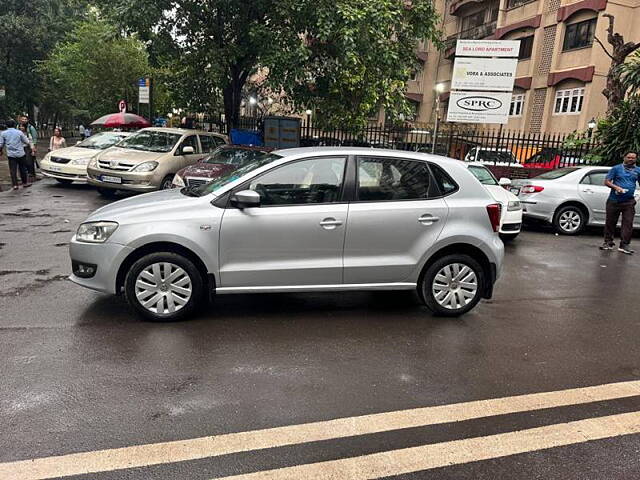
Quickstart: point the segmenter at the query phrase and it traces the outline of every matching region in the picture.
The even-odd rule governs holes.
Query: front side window
[[[523,94],[519,94],[517,95],[513,95],[511,100],[510,111],[509,115],[514,117],[518,117],[522,116],[523,109],[524,105],[525,95]]]
[[[190,135],[183,140],[180,146],[175,153],[177,155],[182,155],[183,150],[184,148],[189,146],[193,148],[194,153],[198,153],[199,152],[197,136],[195,135]]]
[[[597,19],[595,18],[589,20],[567,25],[563,46],[563,50],[569,50],[591,46],[594,38]]]
[[[366,157],[358,159],[358,200],[365,201],[415,200],[429,198],[430,194],[431,179],[428,167],[425,162],[385,158]]]
[[[576,88],[574,89],[558,90],[556,93],[554,110],[554,114],[558,115],[569,114],[577,114],[582,111],[585,89],[583,88]]]
[[[260,194],[261,198],[261,205],[265,206],[276,205],[298,205],[331,203],[339,201],[343,182],[346,159],[342,158],[318,158],[294,162],[272,170],[251,181],[248,188]]]
[[[585,176],[581,182],[583,184],[587,184],[594,185],[603,186],[608,172],[605,171],[601,172],[594,172],[589,174]]]
[[[170,152],[174,147],[181,137],[181,135],[177,134],[159,131],[141,131],[126,138],[116,146],[120,147],[132,149],[136,150],[156,152]]]

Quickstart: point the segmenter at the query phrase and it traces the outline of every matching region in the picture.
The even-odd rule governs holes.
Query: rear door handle
[[[431,225],[436,222],[440,220],[440,218],[432,215],[430,214],[425,214],[421,216],[420,216],[418,220],[418,222],[424,225]]]
[[[587,193],[594,193],[594,191],[588,188],[586,188],[582,190],[584,191],[582,192]]]
[[[327,230],[332,230],[342,225],[343,222],[339,220],[335,220],[337,219],[330,217],[322,220],[319,225],[323,228]]]

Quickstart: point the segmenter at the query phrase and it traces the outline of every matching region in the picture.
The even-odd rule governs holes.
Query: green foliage
[[[47,59],[39,63],[38,68],[44,79],[43,91],[47,102],[60,109],[67,108],[73,115],[94,119],[102,115],[116,111],[118,101],[124,99],[132,106],[137,100],[137,78],[150,73],[147,55],[144,45],[134,37],[122,37],[113,26],[102,20],[94,18],[77,24],[68,34],[62,42],[58,43]]]
[[[621,162],[623,155],[630,151],[640,152],[640,98],[634,97],[626,100],[617,108],[616,108],[608,118],[600,121],[596,133],[596,139],[600,144],[595,153],[601,159],[603,164],[608,165],[614,165]]]
[[[631,56],[630,56],[626,63],[620,66],[621,79],[629,95],[634,96],[640,94],[640,51],[638,51]]]

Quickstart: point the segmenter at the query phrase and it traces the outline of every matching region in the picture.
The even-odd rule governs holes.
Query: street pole
[[[439,127],[440,113],[440,101],[439,94],[440,93],[436,92],[436,113],[434,131],[432,141],[432,146],[431,153],[435,155],[435,150],[437,139]]]

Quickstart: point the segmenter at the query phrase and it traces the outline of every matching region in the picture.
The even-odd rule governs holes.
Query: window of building
[[[588,20],[568,25],[567,24],[563,47],[563,51],[579,48],[587,47],[592,45],[594,37],[597,18]]]
[[[520,38],[520,48],[518,58],[522,60],[531,58],[532,54],[533,47],[534,41],[534,37],[532,34],[531,36]]]
[[[508,8],[514,8],[531,2],[536,0],[508,0],[507,7]]]
[[[488,14],[488,22],[492,22],[497,21],[499,12],[499,4],[494,4],[496,5],[489,6],[488,9],[489,13]]]
[[[484,23],[485,13],[485,9],[480,11],[462,18],[462,31],[464,31],[480,26]]]
[[[555,100],[554,114],[559,115],[564,115],[579,114],[582,110],[585,88],[574,88],[576,89],[557,90]]]
[[[518,117],[522,116],[523,110],[524,108],[525,94],[518,94],[512,96],[510,107],[510,111],[509,115],[514,117]]]

